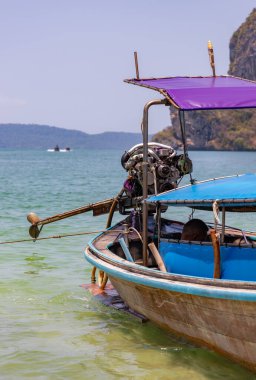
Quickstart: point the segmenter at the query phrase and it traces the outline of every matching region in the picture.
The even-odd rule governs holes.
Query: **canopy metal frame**
[[[256,90],[256,82],[230,76],[221,76],[217,77],[214,75],[211,77],[176,77],[180,80],[187,82],[191,80],[194,82],[198,80],[202,81],[201,92],[198,100],[205,90],[205,86],[212,77],[212,81],[208,87],[219,91],[218,83],[223,85],[225,90],[227,86],[223,81],[230,83],[230,88],[237,91],[236,86],[241,87],[241,91],[244,96],[244,102],[241,106],[241,102],[237,103],[237,99],[231,96],[227,104],[227,101],[222,104],[216,104],[216,97],[210,98],[211,103],[198,105],[192,103],[186,107],[186,103],[182,102],[180,103],[173,99],[173,95],[169,93],[169,85],[165,88],[161,85],[155,84],[155,80],[159,80],[159,78],[144,79],[140,80],[137,65],[136,68],[137,75],[137,79],[129,79],[124,81],[128,83],[145,87],[155,90],[165,97],[164,99],[151,100],[145,104],[143,112],[143,119],[142,123],[143,129],[143,201],[142,209],[143,213],[142,217],[143,223],[143,262],[144,266],[148,266],[148,232],[147,228],[148,220],[148,206],[146,199],[148,196],[148,118],[149,108],[154,105],[160,105],[162,104],[168,106],[172,105],[178,110],[184,153],[184,159],[187,155],[187,147],[185,125],[185,111],[188,111],[202,109],[231,109],[256,108],[256,96],[252,100],[248,94],[244,95],[244,89],[245,83],[248,83],[249,90],[250,94]],[[225,209],[226,203],[223,206],[223,219],[225,222]],[[175,78],[160,78],[166,81],[175,80]],[[180,91],[185,89],[184,83],[180,87]],[[194,181],[190,175],[190,181],[192,185]],[[191,206],[195,206],[193,201]],[[197,90],[197,86],[193,87]],[[191,85],[187,87],[190,89]]]
[[[143,197],[142,215],[143,229],[142,233],[143,243],[143,265],[148,267],[148,227],[147,229],[148,221],[148,205],[145,201],[148,196],[148,138],[149,110],[151,106],[157,105],[161,105],[170,106],[169,99],[158,99],[152,100],[146,103],[143,110],[142,130],[143,140],[143,176]],[[183,146],[184,156],[185,158],[187,155],[187,145],[186,141],[185,120],[185,116],[184,111],[179,109],[179,117],[181,134]],[[191,178],[191,184],[193,181],[191,176]]]
[[[143,231],[142,235],[143,241],[143,265],[148,267],[148,227],[147,229],[148,221],[148,204],[144,201],[148,196],[148,126],[149,112],[149,108],[154,105],[164,105],[169,106],[169,102],[165,99],[157,99],[149,101],[145,104],[143,112],[142,128],[143,140],[143,164],[142,162],[143,168],[143,212],[142,216],[143,226]]]

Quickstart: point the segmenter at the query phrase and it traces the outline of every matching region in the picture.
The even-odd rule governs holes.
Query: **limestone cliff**
[[[229,47],[230,49],[230,61],[229,74],[232,75],[249,79],[256,80],[256,7],[246,20],[238,29],[231,38]]]
[[[186,113],[186,132],[188,145],[190,149],[225,150],[256,150],[256,131],[254,130],[256,126],[256,110],[250,110],[243,111],[237,110],[232,110],[222,111],[218,110],[216,111],[195,111]],[[256,80],[256,7],[243,24],[234,33],[230,41],[230,61],[229,74],[232,75],[252,80]],[[169,144],[177,147],[181,145],[178,116],[177,111],[171,108],[171,116],[172,126],[165,129],[154,136],[153,140],[160,142]]]

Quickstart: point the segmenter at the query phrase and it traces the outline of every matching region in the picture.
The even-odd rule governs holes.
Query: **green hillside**
[[[102,149],[127,149],[136,144],[142,142],[142,137],[140,133],[112,132],[106,132],[99,134],[89,134],[76,130],[71,130],[43,125],[37,125],[33,124],[29,125],[19,124],[0,124],[0,148],[23,148],[42,149],[53,148],[57,143],[61,148],[69,147],[73,148]]]

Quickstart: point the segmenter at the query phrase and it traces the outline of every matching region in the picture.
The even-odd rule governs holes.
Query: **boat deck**
[[[96,238],[93,244],[96,249],[102,253],[117,260],[119,259],[123,261],[124,259],[113,253],[108,247],[113,244],[117,242],[120,238],[125,236],[126,232],[125,231],[125,225],[121,223],[120,223],[115,226],[109,230],[106,231]],[[134,231],[129,231],[129,242],[136,241],[140,240],[140,236]],[[134,262],[139,265],[143,263],[143,262],[142,258],[135,260]]]

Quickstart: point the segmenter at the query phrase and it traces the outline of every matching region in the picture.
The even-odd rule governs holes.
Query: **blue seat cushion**
[[[212,244],[199,244],[162,241],[160,241],[159,251],[168,272],[178,274],[200,277],[213,278],[214,268],[214,254]],[[236,246],[221,246],[221,279],[248,281],[256,281],[256,248]]]

